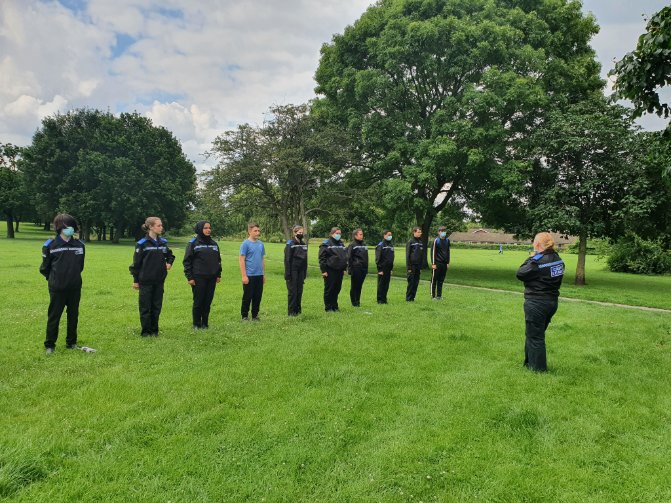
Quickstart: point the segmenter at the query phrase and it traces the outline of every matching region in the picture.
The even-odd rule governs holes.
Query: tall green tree
[[[243,193],[250,195],[249,202],[257,207],[260,214],[267,212],[278,220],[286,238],[291,237],[291,226],[298,222],[308,230],[310,221],[321,208],[319,193],[328,190],[329,185],[338,180],[339,174],[348,164],[348,153],[342,133],[326,124],[310,112],[309,105],[273,106],[269,111],[269,117],[261,128],[245,124],[226,132],[215,139],[211,153],[219,160],[218,165],[208,174],[207,191],[216,194],[220,200],[230,199],[233,195]]]
[[[636,168],[636,140],[633,130],[631,112],[622,107],[608,104],[602,99],[595,99],[570,106],[564,111],[555,111],[549,114],[547,122],[535,133],[536,152],[539,162],[528,166],[533,171],[527,178],[535,182],[525,186],[525,192],[519,195],[529,201],[527,223],[532,232],[548,230],[579,237],[579,249],[575,280],[576,285],[585,285],[585,262],[588,239],[599,237],[617,237],[623,230],[624,217],[631,207],[625,203],[629,197],[636,197],[635,184],[639,174]]]
[[[19,217],[29,211],[28,199],[24,183],[24,177],[19,168],[18,163],[21,153],[21,149],[13,144],[0,144],[0,211],[4,216],[7,230],[6,233],[7,238],[15,238],[15,232],[18,228]]]
[[[667,6],[656,13],[648,20],[646,31],[639,37],[636,48],[623,57],[609,74],[616,78],[614,88],[616,98],[623,98],[632,101],[634,106],[635,116],[640,116],[644,113],[654,113],[665,118],[669,117],[671,110],[668,103],[662,103],[659,94],[660,89],[671,84],[671,6]]]
[[[193,198],[195,179],[195,167],[186,158],[177,139],[165,128],[153,126],[151,120],[136,113],[125,113],[118,116],[96,110],[81,109],[45,118],[40,129],[34,135],[32,144],[25,149],[21,165],[40,214],[49,216],[58,211],[69,211],[80,219],[84,236],[88,236],[89,229],[94,225],[108,225],[120,230],[128,228],[136,230],[147,215],[161,215],[167,226],[178,227],[185,220],[189,203]]]
[[[427,241],[435,215],[453,202],[473,200],[492,190],[492,183],[514,172],[519,145],[542,120],[548,109],[580,100],[603,87],[598,75],[599,67],[588,41],[598,30],[592,17],[582,15],[580,2],[563,0],[381,0],[368,9],[355,24],[324,47],[316,75],[319,111],[349,131],[359,163],[394,198],[390,203],[411,210]]]

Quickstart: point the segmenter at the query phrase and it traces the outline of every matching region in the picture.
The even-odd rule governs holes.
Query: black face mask
[[[304,234],[300,233],[301,234],[296,234],[296,238],[298,239],[302,239],[304,236]]]

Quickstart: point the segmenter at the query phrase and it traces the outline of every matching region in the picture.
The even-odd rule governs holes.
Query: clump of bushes
[[[660,241],[656,241],[646,240],[634,234],[628,234],[616,243],[612,245],[607,262],[609,269],[615,272],[624,272],[638,274],[660,274],[671,273],[671,252],[664,249]]]

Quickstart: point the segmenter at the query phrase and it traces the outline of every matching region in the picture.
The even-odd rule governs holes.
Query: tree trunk
[[[282,212],[280,215],[280,220],[283,232],[286,240],[290,240],[292,236],[291,229],[289,226],[288,221],[286,214]]]
[[[43,229],[45,231],[50,231],[51,229],[51,225],[49,221],[45,221]]]
[[[422,268],[425,269],[429,267],[428,256],[428,242],[430,237],[430,233],[432,222],[435,217],[435,213],[432,209],[427,211],[424,215],[421,225],[422,233],[422,241],[424,248],[425,252],[422,258]]]
[[[105,225],[103,225],[102,230],[102,240],[105,241],[107,240],[107,226]]]
[[[19,226],[20,220],[17,216],[17,218],[15,218],[15,232],[19,232]]]
[[[13,223],[13,218],[10,214],[6,217],[7,229],[7,238],[11,239],[15,238],[14,228]]]
[[[587,235],[586,231],[582,230],[579,234],[579,249],[577,267],[576,266],[575,283],[573,283],[577,286],[583,286],[586,284],[585,279],[585,266],[587,247]]]

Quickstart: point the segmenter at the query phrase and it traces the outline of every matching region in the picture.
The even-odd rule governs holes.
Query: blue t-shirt
[[[247,239],[241,244],[240,251],[240,255],[245,257],[245,269],[247,276],[263,276],[263,268],[262,264],[265,253],[265,249],[262,241],[258,240],[254,241]]]

